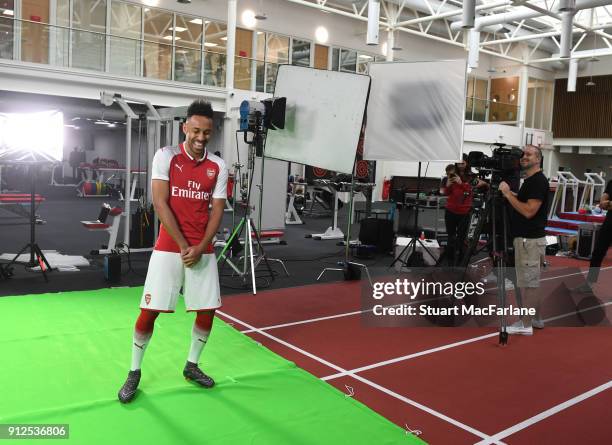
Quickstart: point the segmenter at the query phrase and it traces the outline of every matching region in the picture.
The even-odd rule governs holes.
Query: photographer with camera
[[[473,197],[473,187],[488,187],[486,182],[476,179],[472,173],[467,161],[467,155],[464,154],[461,162],[454,164],[449,164],[446,168],[446,181],[440,190],[441,194],[447,196],[445,215],[445,222],[447,237],[447,244],[444,253],[448,266],[453,268],[457,263],[456,259],[459,259],[458,250],[464,243],[469,216],[472,207]]]
[[[510,215],[511,227],[515,257],[515,266],[518,286],[522,296],[524,306],[536,310],[536,321],[528,316],[524,317],[518,322],[507,328],[508,334],[532,335],[533,327],[542,328],[543,324],[539,321],[540,303],[537,291],[540,280],[541,265],[545,254],[546,243],[545,232],[549,185],[548,181],[541,169],[542,155],[540,148],[533,145],[527,145],[523,150],[523,155],[520,160],[521,169],[524,175],[524,181],[517,194],[511,191],[510,187],[504,180],[500,183],[499,190],[512,208]]]

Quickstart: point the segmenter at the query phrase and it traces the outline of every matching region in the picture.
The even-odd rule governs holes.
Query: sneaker
[[[129,371],[128,376],[126,381],[119,391],[118,398],[121,403],[129,403],[134,398],[141,376],[141,370],[135,370],[133,371]]]
[[[210,377],[203,373],[197,364],[188,361],[183,371],[183,375],[187,380],[192,381],[206,388],[212,388],[215,384],[214,380]]]
[[[506,332],[510,335],[533,335],[533,330],[532,326],[526,327],[524,326],[523,322],[520,320],[515,323],[511,325],[506,328]]]
[[[510,279],[506,278],[505,281],[505,290],[507,291],[514,290],[514,285],[512,281]]]
[[[538,329],[543,329],[545,325],[543,320],[539,319],[532,319],[532,327]]]

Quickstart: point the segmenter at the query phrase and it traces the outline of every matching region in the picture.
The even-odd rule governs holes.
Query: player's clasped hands
[[[187,248],[181,249],[181,257],[183,262],[186,267],[191,267],[197,263],[201,259],[202,251],[196,246],[188,246]]]

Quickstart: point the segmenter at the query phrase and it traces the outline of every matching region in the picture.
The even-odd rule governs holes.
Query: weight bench
[[[101,249],[91,251],[91,255],[102,255],[110,253],[115,248],[120,226],[121,218],[123,214],[123,209],[119,207],[112,208],[107,204],[103,204],[99,215],[97,221],[81,221],[82,225],[89,231],[105,231],[109,233],[109,243]],[[111,216],[112,220],[110,224],[106,222],[109,216]]]
[[[20,217],[26,218],[29,222],[31,216],[29,208],[31,204],[31,194],[4,193],[0,195],[0,208],[8,211]],[[39,194],[35,194],[35,211],[40,204],[46,199]],[[45,222],[39,215],[35,215],[35,222],[38,224],[44,224]]]

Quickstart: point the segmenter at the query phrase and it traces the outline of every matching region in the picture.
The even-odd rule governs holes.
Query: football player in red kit
[[[210,103],[197,99],[188,108],[186,122],[182,125],[186,141],[178,146],[162,148],[155,154],[152,165],[152,193],[155,210],[161,223],[160,231],[150,261],[140,305],[141,311],[136,323],[133,341],[131,367],[126,381],[118,393],[119,400],[124,404],[134,399],[141,375],[141,365],[145,350],[152,337],[155,320],[161,312],[174,312],[179,292],[182,286],[187,311],[195,312],[196,316],[192,332],[192,340],[183,374],[185,378],[207,388],[214,386],[214,380],[202,372],[198,365],[199,358],[210,334],[215,310],[221,306],[218,272],[213,246],[213,239],[221,222],[225,205],[228,173],[223,160],[207,151],[206,147],[213,130],[213,111]]]

